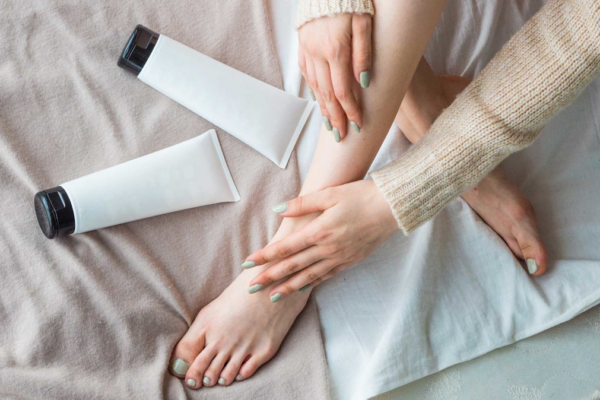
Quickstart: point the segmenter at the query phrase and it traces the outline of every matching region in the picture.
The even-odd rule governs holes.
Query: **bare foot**
[[[464,193],[462,197],[471,207],[507,244],[515,256],[526,261],[528,272],[536,276],[544,273],[547,267],[547,252],[538,232],[535,213],[532,205],[518,188],[498,166],[474,188]],[[416,143],[422,138],[435,120],[454,100],[459,93],[463,91],[470,82],[467,78],[452,76],[436,76],[423,58],[416,72],[408,92],[396,117],[396,122],[409,141]]]
[[[188,331],[176,346],[171,357],[170,370],[173,375],[185,379],[186,386],[197,389],[203,386],[226,385],[251,377],[259,367],[274,357],[293,323],[306,304],[309,293],[295,293],[272,304],[269,298],[269,286],[250,295],[248,288],[249,281],[268,266],[262,266],[243,271],[221,295],[201,310]],[[285,219],[273,241],[285,236],[300,227]]]

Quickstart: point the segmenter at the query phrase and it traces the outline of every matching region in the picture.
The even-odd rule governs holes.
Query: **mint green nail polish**
[[[307,291],[311,288],[311,284],[308,284],[299,289],[299,292],[303,293]]]
[[[204,385],[209,386],[211,385],[211,379],[207,377],[204,377],[203,382]]]
[[[249,286],[248,292],[251,294],[256,293],[256,292],[261,290],[265,287],[264,286],[260,284],[257,284],[250,287]]]
[[[535,259],[527,259],[527,261],[526,262],[529,274],[534,274],[537,272],[538,268],[538,267],[537,263]]]
[[[186,382],[188,386],[193,387],[197,386],[196,385],[196,381],[193,379],[188,379]]]
[[[236,381],[240,381],[244,380],[244,377],[242,375],[238,374],[235,379]]]
[[[355,122],[351,121],[351,125],[356,132],[360,133],[360,128]]]
[[[178,358],[173,361],[173,362],[171,367],[173,372],[174,372],[179,375],[185,375],[187,372],[189,368],[189,364],[183,360],[179,358]]]
[[[327,117],[324,116],[323,119],[324,124],[326,128],[328,131],[332,131],[332,127],[330,121]]]
[[[220,385],[224,385],[226,384],[226,380],[223,378],[219,378],[218,383]]]
[[[362,88],[368,88],[370,84],[370,71],[365,71],[360,74],[360,83]]]
[[[279,214],[285,212],[287,209],[287,202],[283,202],[285,203],[281,203],[272,208],[272,211],[275,213]]]
[[[312,100],[315,101],[316,101],[316,98],[313,91],[310,89],[309,88],[309,93]]]
[[[279,293],[277,293],[270,297],[270,299],[272,303],[276,303],[277,302],[283,298],[283,295]]]
[[[337,128],[333,128],[333,132],[335,141],[338,143],[342,140],[341,139],[339,131]]]
[[[245,262],[241,264],[241,268],[246,269],[252,268],[256,266],[256,263],[253,261],[245,261]]]

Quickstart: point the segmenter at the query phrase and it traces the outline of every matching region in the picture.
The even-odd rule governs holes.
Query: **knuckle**
[[[321,96],[326,103],[330,103],[334,101],[336,98],[335,93],[331,90],[324,90],[320,92]]]
[[[335,97],[341,102],[345,102],[350,99],[349,93],[347,89],[343,87],[336,87],[334,90]]]
[[[288,275],[296,271],[298,271],[297,270],[299,266],[297,262],[289,261],[284,264],[283,268],[282,268],[284,272]]]
[[[306,276],[309,282],[313,282],[318,280],[320,277],[317,273],[313,272],[308,272],[307,271]]]

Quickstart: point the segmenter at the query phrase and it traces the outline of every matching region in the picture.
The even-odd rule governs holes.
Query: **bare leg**
[[[498,166],[474,188],[464,193],[462,197],[482,218],[490,227],[496,231],[518,258],[540,260],[536,275],[543,273],[546,268],[546,251],[538,232],[534,208],[518,188]],[[409,88],[396,117],[396,122],[407,138],[413,143],[418,142],[427,132],[434,121],[454,100],[459,93],[470,83],[469,79],[457,76],[437,76],[431,69],[424,57],[419,64]]]
[[[363,178],[379,149],[400,106],[402,99],[445,4],[445,0],[418,1],[408,0],[381,0],[377,2],[377,13],[374,19],[372,85],[362,92],[363,124],[361,132],[349,134],[342,143],[336,143],[329,131],[322,129],[315,154],[305,183],[302,190],[303,194]],[[202,309],[187,333],[177,345],[172,356],[171,372],[180,377],[184,377],[189,387],[211,386],[217,383],[229,385],[236,379],[247,379],[263,364],[274,356],[295,319],[306,304],[309,293],[295,293],[272,305],[268,297],[269,287],[248,295],[248,282],[267,266],[246,270],[214,301]],[[284,220],[272,241],[278,240],[303,226],[316,216],[312,215],[304,218]]]

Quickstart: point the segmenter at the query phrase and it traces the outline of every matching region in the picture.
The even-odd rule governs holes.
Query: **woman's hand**
[[[313,100],[317,100],[320,106],[326,128],[334,133],[334,139],[338,142],[345,137],[349,120],[352,127],[359,133],[363,123],[358,95],[359,85],[365,88],[370,85],[372,17],[368,14],[351,14],[345,13],[313,20],[303,25],[299,30],[299,66],[310,89]]]
[[[285,278],[289,278],[271,290],[270,297],[278,293],[285,296],[297,290],[305,291],[313,287],[366,258],[399,229],[390,207],[374,183],[368,179],[327,189],[300,197],[276,206],[273,210],[284,217],[296,217],[317,212],[322,212],[319,216],[298,231],[250,255],[246,260],[261,265],[275,261],[279,261],[258,275],[250,282],[249,286],[260,285],[266,286]]]

